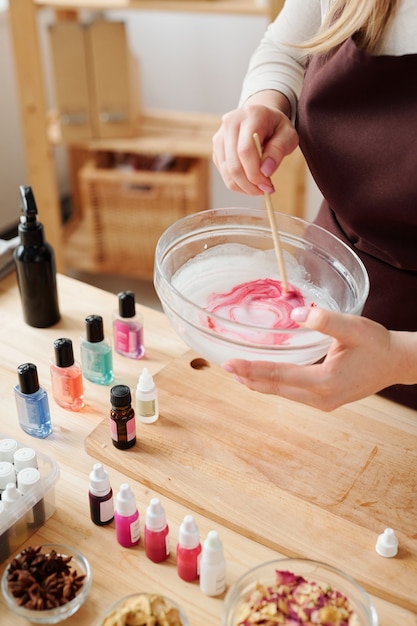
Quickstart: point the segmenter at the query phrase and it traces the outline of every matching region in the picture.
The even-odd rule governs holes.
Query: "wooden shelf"
[[[39,219],[43,222],[49,243],[54,247],[58,271],[65,272],[64,244],[66,233],[62,221],[53,144],[59,140],[59,133],[51,134],[44,80],[44,70],[39,39],[37,12],[43,8],[53,8],[60,19],[77,19],[78,10],[89,9],[100,11],[113,9],[167,11],[183,11],[199,13],[263,15],[272,19],[282,7],[284,0],[12,0],[9,4],[9,14],[19,95],[28,174],[28,183],[33,187],[39,209]],[[184,130],[181,137],[172,130],[165,129],[163,134],[156,128],[155,115],[141,119],[141,131],[137,138],[125,143],[120,139],[117,146],[126,146],[126,151],[133,150],[151,152],[160,151],[211,159],[212,133],[218,126],[219,120],[214,116],[204,125],[201,121],[201,117]],[[87,142],[84,147],[77,145],[70,159],[79,164],[86,156],[78,153],[97,150],[115,149],[115,142]],[[168,117],[167,123],[172,125],[169,114],[157,114],[159,125],[163,124],[164,116]],[[187,113],[182,118],[192,120],[193,116]]]
[[[212,155],[212,137],[221,124],[221,116],[211,114],[189,113],[166,110],[144,110],[141,114],[138,124],[137,136],[127,138],[107,139],[92,139],[80,141],[70,146],[93,152],[102,151],[157,154],[170,153],[179,156],[187,156],[210,159]],[[48,133],[52,144],[61,144],[59,125],[56,120],[57,115],[51,111]]]
[[[271,18],[279,12],[283,4],[283,0],[158,0],[41,0],[34,0],[35,4],[41,7],[49,7],[61,10],[79,10],[83,9],[100,10],[141,10],[164,11],[227,14],[265,15]]]

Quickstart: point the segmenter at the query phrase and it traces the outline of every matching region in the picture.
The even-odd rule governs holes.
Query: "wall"
[[[128,33],[131,50],[139,62],[140,67],[143,103],[144,107],[214,113],[220,115],[237,106],[242,82],[252,53],[259,41],[268,23],[267,18],[259,16],[219,15],[146,12],[133,12],[128,14]],[[212,206],[262,206],[262,199],[231,192],[227,190],[216,168],[212,165]],[[308,175],[307,189],[306,217],[313,220],[321,198],[312,179]],[[126,20],[127,12],[112,12],[107,15],[113,19]]]
[[[267,25],[266,18],[258,16],[238,16],[146,11],[108,12],[108,18],[124,20],[127,24],[130,46],[140,65],[143,106],[154,108],[214,113],[219,115],[236,106],[239,96],[241,84],[250,56]],[[17,186],[26,175],[16,101],[16,96],[10,48],[0,56],[7,62],[7,68],[0,67],[0,81],[3,86],[3,74],[7,73],[9,84],[7,91],[10,102],[2,101],[2,119],[0,153],[0,163],[7,163],[7,167],[0,167],[2,196],[6,188],[10,198],[15,198]],[[212,171],[212,206],[259,206],[261,200],[227,191],[214,165]],[[46,34],[47,26],[53,19],[52,11],[44,10],[39,12],[42,49],[47,75],[50,76],[50,64]],[[68,189],[65,154],[61,148],[56,151],[58,177],[61,194],[65,194]],[[46,88],[48,101],[54,101],[51,81],[47,80]],[[317,200],[312,190],[312,208],[307,211],[314,214]],[[0,45],[9,46],[9,42],[0,34]],[[16,215],[12,200],[7,200],[7,206],[13,207],[12,216]],[[81,16],[86,20],[91,17],[87,12]],[[13,146],[11,162],[9,146]],[[1,215],[6,204],[2,204]]]
[[[168,13],[142,11],[138,12],[111,12],[106,15],[112,19],[127,20],[130,47],[135,57],[139,62],[143,107],[221,114],[235,107],[238,102],[242,80],[252,52],[267,26],[267,18],[259,16],[193,14],[172,12]],[[211,194],[211,206],[259,206],[262,200],[227,191],[216,168],[212,165],[211,174],[212,185]]]
[[[14,226],[18,221],[20,213],[19,195],[18,186],[26,183],[26,167],[23,148],[23,144],[16,91],[16,86],[11,51],[11,44],[8,25],[7,13],[0,4],[0,83],[1,87],[0,144],[0,232]]]

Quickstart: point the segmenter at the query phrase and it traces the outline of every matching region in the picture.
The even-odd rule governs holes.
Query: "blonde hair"
[[[357,45],[370,52],[375,52],[399,4],[399,0],[335,0],[332,5],[316,36],[306,42],[302,46],[310,54],[330,52],[354,34]]]

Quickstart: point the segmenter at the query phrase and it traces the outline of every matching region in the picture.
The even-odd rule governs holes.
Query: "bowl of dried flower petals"
[[[165,596],[153,593],[138,592],[124,597],[119,600],[109,607],[100,621],[98,626],[190,626],[187,617],[183,610],[176,602]]]
[[[249,626],[259,624],[265,625],[302,626],[378,626],[377,614],[368,594],[354,579],[340,570],[323,563],[306,559],[286,558],[264,563],[250,570],[236,581],[229,589],[225,598],[222,619],[222,626]]]
[[[40,546],[30,546],[24,549],[10,561],[3,574],[1,583],[3,596],[9,609],[19,616],[35,624],[56,624],[66,619],[75,613],[85,601],[89,593],[91,585],[91,569],[87,560],[78,550],[63,545],[51,544],[45,544]]]

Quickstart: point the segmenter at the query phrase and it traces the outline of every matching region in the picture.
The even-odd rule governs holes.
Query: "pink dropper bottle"
[[[118,543],[124,547],[132,547],[138,544],[140,540],[140,528],[139,513],[134,495],[127,483],[122,483],[116,498],[116,508],[114,516],[116,531],[116,536]]]
[[[199,579],[199,559],[202,548],[199,537],[199,531],[196,523],[192,515],[186,515],[180,525],[178,541],[176,553],[177,561],[177,571],[180,578],[187,582],[192,582]]]
[[[169,528],[166,519],[165,511],[159,499],[157,498],[152,498],[146,512],[146,517],[144,531],[145,551],[148,558],[153,562],[158,563],[166,560],[170,553],[169,536]]]

